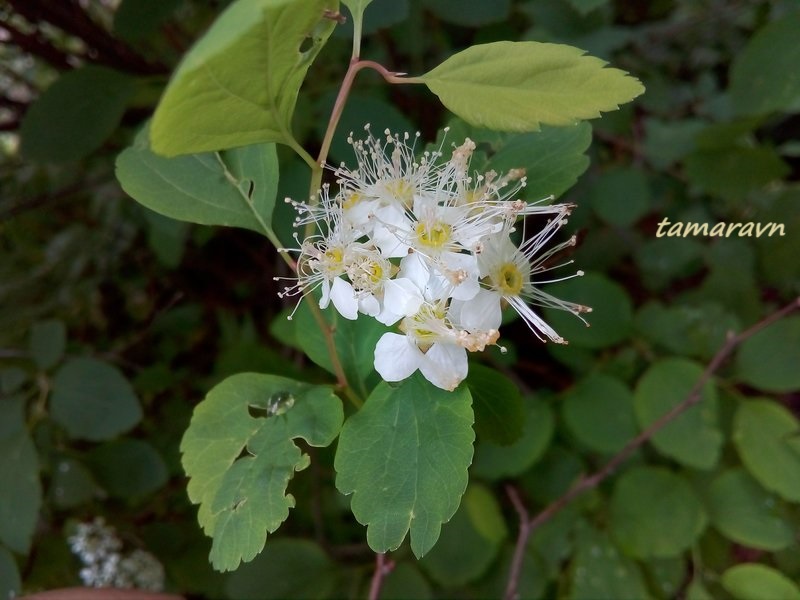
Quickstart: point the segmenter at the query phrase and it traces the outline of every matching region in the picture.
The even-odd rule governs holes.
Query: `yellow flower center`
[[[523,275],[517,266],[513,263],[504,263],[499,269],[496,274],[495,282],[497,287],[506,295],[517,295],[521,292],[523,284]]]
[[[359,192],[353,192],[346,197],[342,202],[342,206],[344,210],[348,210],[352,208],[357,204],[358,204],[363,197]]]
[[[389,194],[393,196],[406,207],[409,208],[413,205],[414,190],[411,184],[407,181],[403,179],[395,179],[385,183],[385,189]]]
[[[324,254],[329,266],[337,266],[341,265],[343,261],[344,255],[343,249],[338,247],[334,247],[326,250]]]
[[[441,248],[450,241],[452,230],[452,226],[446,223],[440,222],[432,223],[419,222],[416,226],[415,231],[419,243],[425,246],[436,249]]]

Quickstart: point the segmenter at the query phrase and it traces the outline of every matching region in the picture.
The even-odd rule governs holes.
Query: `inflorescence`
[[[549,259],[575,242],[575,237],[546,249],[554,234],[566,223],[572,204],[547,204],[553,197],[532,204],[515,197],[526,184],[525,172],[470,174],[469,163],[476,145],[468,138],[444,162],[442,149],[424,152],[418,160],[414,154],[418,136],[385,134],[384,140],[376,139],[367,128],[366,140],[347,139],[355,151],[358,166],[350,171],[343,163],[335,172],[339,189],[333,197],[327,184],[320,190],[318,202],[302,203],[287,199],[297,210],[296,226],[315,226],[316,232],[302,241],[294,234],[299,247],[280,251],[298,253],[297,274],[279,295],[292,296],[319,290],[321,309],[332,303],[342,317],[355,320],[361,312],[388,326],[397,325],[400,333],[386,332],[375,347],[374,366],[385,381],[401,381],[418,370],[434,385],[451,391],[468,375],[467,352],[481,351],[498,341],[503,307],[510,305],[540,340],[567,343],[529,305],[559,308],[579,316],[590,308],[560,300],[539,289],[540,285],[583,274],[582,272],[555,280],[544,275],[572,261],[552,266]],[[531,215],[543,215],[544,224],[533,233],[523,219]],[[523,224],[521,235],[513,235],[520,220]]]

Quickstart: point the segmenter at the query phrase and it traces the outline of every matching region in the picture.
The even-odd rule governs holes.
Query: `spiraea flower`
[[[401,381],[418,370],[433,384],[443,389],[454,390],[468,374],[468,354],[498,343],[503,307],[511,306],[540,340],[567,343],[532,308],[552,306],[578,315],[590,309],[558,299],[539,289],[541,285],[558,280],[548,277],[552,270],[565,265],[550,264],[557,254],[574,243],[573,239],[548,247],[556,232],[565,224],[572,206],[565,204],[547,204],[553,197],[532,204],[518,198],[527,181],[522,170],[470,174],[469,165],[475,145],[469,138],[453,149],[446,161],[442,148],[414,155],[418,136],[385,134],[383,139],[374,138],[367,128],[366,140],[349,140],[355,151],[357,167],[350,169],[343,165],[334,170],[339,188],[335,195],[324,185],[317,202],[301,203],[287,199],[297,210],[296,226],[315,227],[317,231],[287,251],[297,253],[297,272],[281,295],[296,296],[318,290],[321,309],[332,305],[346,319],[356,319],[361,314],[398,328],[381,336],[374,351],[374,367],[386,381]],[[524,219],[534,215],[543,223],[535,230]],[[514,243],[519,220],[523,222],[521,241]]]

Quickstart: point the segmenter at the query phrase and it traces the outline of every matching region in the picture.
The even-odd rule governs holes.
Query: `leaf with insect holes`
[[[134,143],[119,155],[116,162],[116,175],[124,191],[142,205],[169,218],[200,224],[242,227],[264,234],[269,234],[278,185],[279,169],[275,144],[253,144],[217,154],[212,152],[167,158],[154,153],[150,146],[148,127],[144,127],[136,137]]]
[[[213,151],[262,142],[291,143],[291,122],[298,94],[308,69],[334,29],[335,21],[326,17],[326,11],[337,12],[338,0],[237,0],[230,4],[205,34],[186,55],[173,76],[154,114],[152,130],[153,151],[166,156]]]
[[[329,387],[307,384],[272,375],[241,373],[228,378],[213,388],[195,410],[190,424],[181,442],[182,463],[189,478],[188,491],[190,501],[200,505],[198,519],[204,530],[213,540],[210,558],[214,567],[220,571],[235,570],[242,561],[250,561],[263,549],[268,533],[273,533],[287,517],[295,499],[285,491],[294,473],[307,467],[310,459],[294,443],[294,438],[303,438],[310,446],[328,446],[339,432],[343,421],[342,403]]]

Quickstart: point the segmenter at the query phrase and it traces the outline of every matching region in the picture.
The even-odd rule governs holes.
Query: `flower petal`
[[[374,367],[385,381],[400,381],[408,377],[417,370],[424,356],[412,341],[406,336],[393,333],[385,333],[376,344],[374,355]]]
[[[395,279],[384,282],[384,304],[387,309],[392,312],[404,316],[409,316],[415,314],[420,308],[424,300],[419,288],[409,279],[400,277]]]
[[[464,301],[453,300],[451,307],[453,318],[461,328],[471,331],[484,331],[492,329],[499,329],[502,320],[501,303],[501,294],[482,288],[472,300]]]
[[[434,343],[424,356],[419,368],[422,373],[431,383],[440,388],[450,391],[454,390],[467,375],[468,371],[468,363],[466,350],[453,344],[441,343]]]
[[[338,276],[333,280],[333,284],[330,293],[331,300],[339,313],[344,317],[350,320],[357,320],[358,312],[358,302],[352,285]]]

